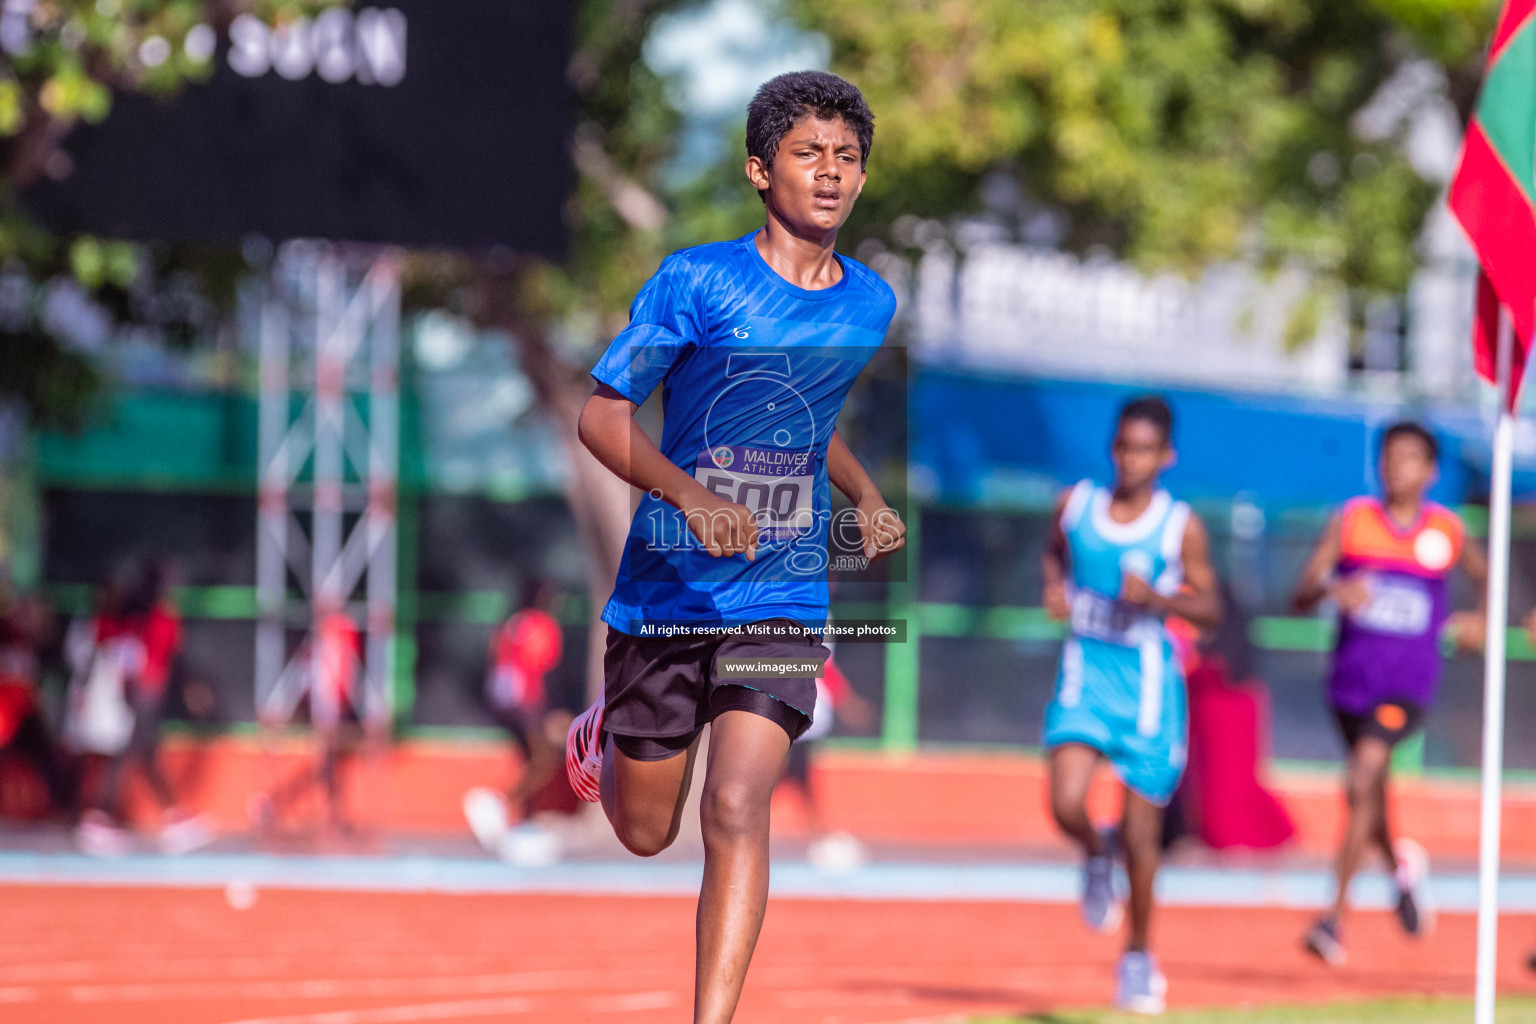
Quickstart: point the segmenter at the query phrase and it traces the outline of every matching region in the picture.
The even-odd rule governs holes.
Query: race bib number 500
[[[813,494],[815,480],[812,451],[785,451],[753,447],[720,445],[700,452],[694,470],[694,477],[715,495],[748,508],[755,515],[759,531],[759,543],[771,545],[790,541],[809,531],[814,523]]]

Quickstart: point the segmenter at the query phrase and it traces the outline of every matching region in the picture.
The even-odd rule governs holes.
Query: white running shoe
[[[1167,981],[1159,968],[1155,956],[1145,952],[1126,952],[1120,959],[1117,970],[1116,1007],[1122,1010],[1145,1015],[1159,1015],[1164,1012],[1166,1003]]]
[[[499,855],[500,844],[508,832],[510,825],[506,802],[500,793],[487,787],[474,787],[465,793],[462,802],[462,808],[468,827],[481,847],[488,853]]]
[[[568,778],[573,790],[580,799],[594,803],[600,801],[600,781],[603,763],[602,734],[603,704],[600,700],[574,719],[567,734],[566,767]]]
[[[125,856],[134,850],[133,836],[126,830],[115,825],[106,816],[96,812],[87,812],[76,827],[74,834],[75,842],[80,851],[90,856],[101,857],[118,857]]]
[[[1398,891],[1396,914],[1405,932],[1416,937],[1423,937],[1433,933],[1435,922],[1435,909],[1428,891],[1429,859],[1422,845],[1413,839],[1400,838],[1393,843],[1394,856],[1398,863],[1395,879]]]
[[[1082,915],[1089,927],[1101,933],[1109,933],[1118,929],[1123,917],[1123,908],[1116,895],[1114,881],[1115,860],[1118,843],[1117,832],[1111,827],[1100,831],[1100,850],[1098,854],[1085,857],[1083,869]]]
[[[1342,940],[1342,929],[1340,924],[1333,916],[1326,915],[1317,919],[1309,929],[1303,939],[1303,947],[1309,952],[1331,966],[1339,966],[1346,962],[1347,952]]]
[[[200,815],[191,815],[174,820],[163,826],[157,837],[157,845],[162,853],[172,856],[180,856],[194,851],[210,844],[216,837],[216,833],[208,819]]]
[[[563,845],[559,836],[550,830],[534,823],[524,822],[508,830],[501,839],[496,852],[501,859],[518,867],[539,868],[551,866],[560,860],[563,850]]]

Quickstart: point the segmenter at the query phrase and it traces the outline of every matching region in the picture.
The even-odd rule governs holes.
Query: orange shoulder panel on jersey
[[[1385,510],[1378,501],[1372,498],[1355,498],[1346,503],[1340,517],[1340,553],[1343,558],[1358,560],[1396,560],[1411,557],[1411,544],[1392,530],[1386,520]]]
[[[1438,504],[1426,503],[1425,513],[1416,529],[1409,533],[1400,532],[1389,522],[1385,508],[1375,499],[1363,498],[1353,500],[1346,505],[1341,517],[1340,536],[1341,557],[1355,561],[1373,563],[1420,573],[1442,574],[1450,570],[1460,558],[1465,532],[1459,516]]]

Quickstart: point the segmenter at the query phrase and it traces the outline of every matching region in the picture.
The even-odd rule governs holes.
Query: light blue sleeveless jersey
[[[1187,755],[1187,705],[1182,671],[1171,639],[1160,618],[1118,601],[1124,576],[1131,573],[1149,581],[1160,594],[1175,594],[1182,583],[1182,544],[1191,509],[1160,490],[1138,520],[1123,525],[1109,518],[1110,492],[1085,480],[1072,490],[1060,522],[1069,549],[1069,635],[1063,649],[1056,694],[1046,712],[1045,743],[1048,749],[1075,741],[1096,748],[1110,760],[1124,784],[1155,803],[1164,804],[1174,795]]]

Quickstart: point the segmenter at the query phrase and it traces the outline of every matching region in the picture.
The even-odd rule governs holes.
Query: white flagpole
[[[1495,1024],[1498,906],[1505,696],[1512,457],[1514,418],[1510,400],[1513,329],[1510,316],[1500,307],[1497,362],[1498,388],[1498,415],[1494,432],[1492,476],[1490,485],[1489,560],[1485,662],[1484,725],[1481,784],[1481,816],[1477,937],[1475,1024]]]

